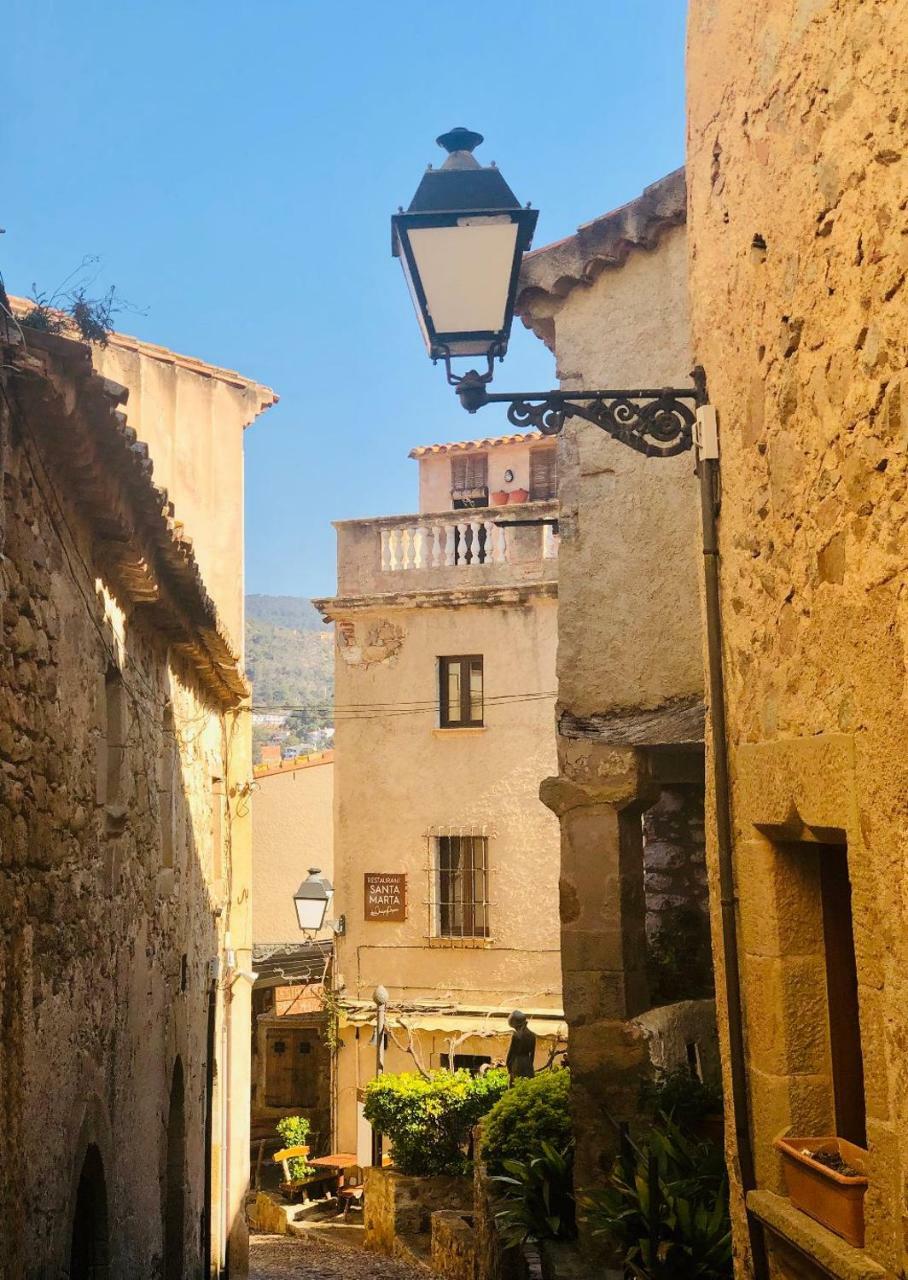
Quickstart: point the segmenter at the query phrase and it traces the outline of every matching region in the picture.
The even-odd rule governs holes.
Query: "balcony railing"
[[[512,506],[338,522],[339,593],[345,595],[384,594],[389,592],[508,586],[534,582],[554,582],[557,577],[558,538],[550,522],[558,515],[558,503],[551,501]],[[501,526],[498,521],[536,522]]]
[[[381,569],[385,572],[477,565],[504,565],[510,562],[511,529],[496,524],[496,519],[485,517],[434,519],[432,523],[415,523],[381,529]],[[554,559],[557,555],[558,539],[551,524],[537,526],[541,532],[541,559]]]

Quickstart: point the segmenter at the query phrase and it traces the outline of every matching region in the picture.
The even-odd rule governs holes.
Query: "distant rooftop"
[[[432,455],[482,450],[496,447],[543,440],[549,438],[540,432],[521,432],[508,435],[455,442],[434,444],[414,447],[407,456],[417,459]]]

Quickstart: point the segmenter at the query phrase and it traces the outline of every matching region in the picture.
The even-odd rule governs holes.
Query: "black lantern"
[[[521,206],[496,166],[481,166],[471,152],[484,140],[481,135],[459,126],[436,139],[449,155],[440,169],[428,168],[406,213],[402,210],[392,217],[392,251],[400,259],[430,357],[444,360],[451,378],[450,361],[453,357],[486,357],[490,370],[494,357],[502,358],[507,350],[522,255],[530,246],[539,212]]]
[[[323,926],[328,906],[334,894],[332,883],[321,873],[320,867],[309,868],[309,873],[294,895],[294,900],[300,929],[306,931],[319,931]]]

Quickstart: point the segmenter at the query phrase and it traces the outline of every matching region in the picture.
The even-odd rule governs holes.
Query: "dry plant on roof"
[[[116,287],[112,285],[97,298],[89,295],[97,276],[95,269],[101,261],[97,256],[88,256],[52,291],[42,291],[33,283],[29,309],[18,318],[23,327],[56,334],[71,334],[74,329],[85,341],[105,346],[112,332],[114,317],[122,312],[143,313],[117,294]]]

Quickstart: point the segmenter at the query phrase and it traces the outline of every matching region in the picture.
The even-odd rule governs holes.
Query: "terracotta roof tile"
[[[507,445],[538,441],[548,438],[540,432],[521,432],[508,435],[413,447],[408,457],[418,459],[426,456],[468,451],[481,450]]]

